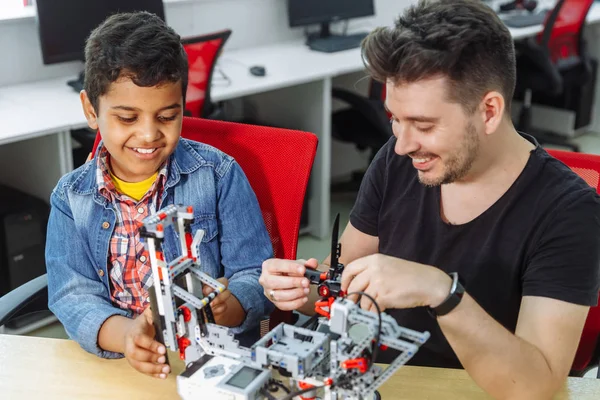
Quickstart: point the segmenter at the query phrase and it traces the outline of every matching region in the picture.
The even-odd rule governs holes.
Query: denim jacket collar
[[[167,189],[176,185],[179,181],[182,174],[190,174],[202,166],[206,165],[209,162],[191,146],[187,140],[180,138],[175,150],[170,156],[170,166],[165,187],[165,194]],[[107,200],[98,193],[96,181],[96,163],[87,163],[81,173],[73,183],[71,188],[75,193],[83,195],[93,194],[96,202],[103,205]],[[102,145],[102,141],[97,148],[100,149]],[[94,156],[95,158],[98,154],[98,150]]]

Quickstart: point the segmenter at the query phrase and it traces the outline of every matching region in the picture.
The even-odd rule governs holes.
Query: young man
[[[552,157],[529,135],[516,132],[509,116],[516,76],[514,46],[509,31],[487,5],[477,0],[447,0],[413,5],[397,21],[394,28],[376,29],[363,43],[364,60],[373,77],[386,83],[387,99],[394,135],[370,165],[342,238],[343,291],[368,293],[403,326],[431,333],[431,338],[412,359],[412,364],[443,367],[464,367],[478,385],[498,399],[547,399],[561,387],[570,369],[589,307],[597,303],[599,286],[600,238],[600,201],[594,190],[567,167]],[[285,310],[298,309],[310,314],[315,294],[307,295],[308,280],[302,277],[305,267],[317,268],[314,258],[306,263],[272,259],[264,263],[260,282],[277,307]],[[376,310],[365,295],[359,302],[365,309]],[[383,351],[381,361],[391,360]]]
[[[64,325],[67,333],[87,351],[108,358],[125,356],[134,369],[164,379],[170,368],[165,363],[165,348],[155,341],[149,306],[148,289],[152,282],[149,258],[139,235],[143,219],[170,204],[192,205],[194,209],[193,233],[201,228],[206,232],[199,248],[204,271],[228,285],[228,289],[211,303],[216,322],[232,328],[242,344],[252,344],[259,336],[259,321],[270,313],[273,306],[264,296],[258,281],[261,263],[273,255],[271,243],[255,196],[239,165],[229,156],[207,145],[180,138],[188,73],[187,57],[177,34],[155,15],[140,13],[113,15],[91,33],[86,46],[85,89],[81,94],[81,102],[90,127],[102,134],[102,145],[93,159],[61,179],[52,194],[46,253],[50,308]],[[167,229],[163,249],[166,260],[171,261],[180,255],[179,243],[174,230]]]

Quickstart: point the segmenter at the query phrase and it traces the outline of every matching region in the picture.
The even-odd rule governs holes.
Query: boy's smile
[[[175,149],[180,136],[183,114],[183,102],[181,82],[166,82],[154,87],[138,87],[129,77],[121,77],[110,85],[108,92],[99,98],[98,110],[94,110],[85,92],[81,93],[82,104],[90,127],[100,131],[104,144],[110,154],[110,164],[112,173],[120,179],[129,182],[137,182],[147,179],[156,172]]]

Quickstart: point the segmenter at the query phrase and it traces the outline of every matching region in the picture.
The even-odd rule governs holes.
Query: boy
[[[151,376],[165,378],[170,371],[165,362],[165,347],[155,341],[147,291],[152,282],[148,255],[140,239],[139,230],[143,219],[170,204],[190,205],[194,207],[193,232],[203,228],[205,234],[200,247],[201,263],[206,272],[229,287],[211,303],[216,323],[231,327],[242,344],[249,345],[258,339],[258,322],[272,311],[272,305],[264,296],[258,281],[262,262],[272,256],[272,248],[256,198],[239,165],[229,156],[207,145],[180,138],[189,65],[179,36],[158,17],[145,12],[112,15],[92,32],[86,44],[85,86],[80,96],[89,127],[102,133],[102,143],[93,159],[61,179],[52,194],[46,253],[50,308],[64,325],[67,333],[87,351],[106,358],[125,357],[134,368]],[[167,230],[163,248],[166,260],[171,261],[179,255],[178,241],[174,230]]]

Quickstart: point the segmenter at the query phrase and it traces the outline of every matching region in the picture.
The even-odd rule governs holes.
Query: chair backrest
[[[244,172],[257,197],[268,232],[271,237],[275,258],[296,259],[301,213],[318,142],[317,136],[311,133],[285,129],[187,117],[183,118],[182,137],[207,144],[217,148],[236,159]],[[280,322],[293,322],[291,312],[283,312],[277,309],[270,317],[270,329]],[[91,154],[95,154],[101,138],[98,133]]]
[[[538,39],[539,43],[544,47],[548,48],[551,59],[555,63],[559,61],[575,57],[581,57],[583,52],[582,48],[583,30],[588,12],[595,0],[558,0],[554,8],[546,18],[543,31],[539,34]]]
[[[600,155],[595,155],[557,150],[547,150],[547,152],[568,166],[581,177],[591,186],[595,188],[598,193],[600,193]],[[575,371],[582,371],[588,366],[594,355],[600,335],[600,306],[591,307],[584,327],[582,335],[572,368]]]
[[[371,79],[370,83],[369,92],[369,98],[372,100],[379,100],[383,103],[385,103],[386,97],[386,87],[384,83]],[[386,111],[388,118],[391,118],[391,113]]]
[[[186,95],[186,109],[192,117],[207,117],[212,107],[210,95],[212,76],[214,71],[217,58],[219,54],[232,32],[230,29],[217,32],[205,35],[182,38],[182,42],[188,58],[188,85]]]

